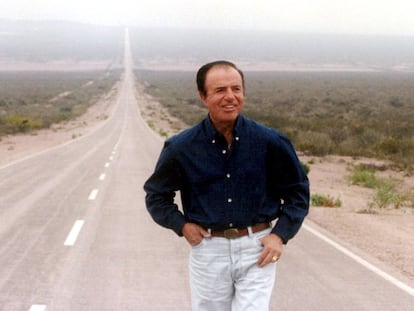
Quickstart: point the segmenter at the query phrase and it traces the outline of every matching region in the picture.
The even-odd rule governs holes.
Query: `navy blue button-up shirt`
[[[309,209],[309,184],[308,179],[288,138],[275,130],[264,126],[239,114],[233,134],[233,142],[229,148],[223,136],[217,132],[208,117],[193,127],[167,140],[159,158],[154,172],[146,182],[144,186],[148,211],[156,222],[164,227],[173,229],[180,237],[182,228],[186,222],[196,223],[204,227],[219,230],[230,228],[242,228],[259,223],[277,220],[272,232],[280,236],[285,243],[297,233]],[[174,200],[176,191],[180,191],[183,210],[180,210]]]

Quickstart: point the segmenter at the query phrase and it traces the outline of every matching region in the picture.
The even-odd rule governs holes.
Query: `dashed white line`
[[[108,162],[104,164],[106,165],[105,166],[106,168],[110,166],[110,163]]]
[[[75,244],[79,234],[84,224],[84,220],[76,220],[73,226],[64,243],[65,246],[72,246]]]
[[[111,162],[113,159],[112,155],[109,159]]]
[[[106,174],[104,173],[103,173],[99,176],[99,180],[101,180],[101,181],[105,179],[106,178]]]
[[[337,243],[316,230],[305,224],[302,226],[308,231],[329,244],[339,251],[343,253],[369,270],[388,281],[399,288],[406,292],[412,296],[414,296],[414,288],[411,287],[399,280],[383,271],[354,253],[342,246]]]
[[[46,310],[46,305],[41,305],[35,304],[37,305],[32,305],[30,309],[28,310],[31,311],[42,311]]]
[[[99,191],[98,189],[93,189],[89,195],[88,200],[95,200]]]

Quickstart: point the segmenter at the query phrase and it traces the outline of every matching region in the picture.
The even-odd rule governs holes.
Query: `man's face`
[[[231,67],[218,66],[210,69],[207,74],[205,83],[206,95],[199,93],[202,100],[206,106],[208,108],[211,120],[216,124],[221,123],[234,122],[236,119],[244,103],[244,94],[242,78],[237,70]]]

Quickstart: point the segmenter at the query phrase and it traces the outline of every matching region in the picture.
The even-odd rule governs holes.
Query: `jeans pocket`
[[[254,240],[256,244],[260,247],[263,247],[263,245],[261,241],[261,237],[262,238],[266,236],[271,233],[271,228],[269,228],[258,232],[254,234]]]
[[[207,239],[203,238],[197,245],[193,245],[192,247],[193,251],[194,249],[198,249],[202,247],[205,243],[205,240]]]

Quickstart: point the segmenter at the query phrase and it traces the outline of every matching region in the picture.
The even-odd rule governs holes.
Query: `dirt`
[[[387,163],[371,159],[360,159],[332,156],[321,158],[300,156],[301,160],[310,165],[309,177],[311,184],[311,192],[315,194],[328,195],[341,202],[341,207],[331,208],[311,206],[308,218],[341,244],[364,256],[373,260],[386,270],[398,275],[414,285],[414,207],[408,205],[397,209],[390,208],[382,209],[375,208],[370,210],[368,208],[373,199],[374,194],[373,190],[353,185],[347,180],[350,173],[349,167],[358,163],[363,163],[387,168]],[[111,113],[115,104],[117,85],[111,92],[102,98],[81,117],[69,122],[55,125],[51,128],[23,135],[17,135],[2,137],[0,141],[0,167],[46,149],[75,139],[92,131],[103,122]],[[171,118],[165,110],[149,96],[142,93],[142,89],[138,85],[136,95],[138,104],[143,116],[155,131],[168,137],[186,126],[178,120]],[[400,189],[407,191],[414,191],[414,176],[407,176],[402,172],[397,172],[386,169],[380,172],[382,177],[392,176],[399,179],[401,184]]]
[[[312,158],[302,157],[302,161],[307,162],[311,161],[309,176],[312,194],[328,195],[335,199],[339,198],[341,202],[341,207],[331,208],[312,206],[308,218],[326,230],[355,251],[366,257],[374,259],[391,273],[396,271],[414,282],[414,209],[411,201],[407,201],[404,206],[397,209],[393,207],[381,208],[376,207],[370,208],[374,200],[375,190],[353,185],[349,180],[352,166],[361,163],[383,168],[389,167],[389,163],[371,159],[330,156],[322,158]],[[400,183],[398,188],[403,194],[414,190],[414,176],[405,176],[405,172],[397,172],[388,168],[378,173],[378,177],[388,179],[398,179]]]

